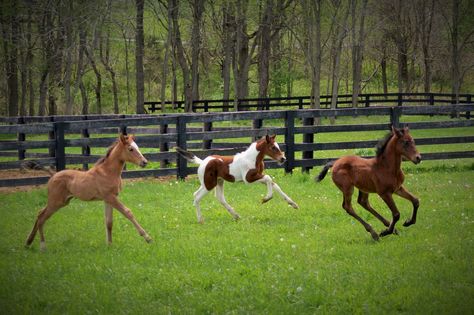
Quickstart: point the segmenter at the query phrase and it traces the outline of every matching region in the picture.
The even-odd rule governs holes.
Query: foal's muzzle
[[[286,158],[284,157],[283,157],[278,160],[278,164],[281,165],[285,163],[286,162]]]
[[[139,165],[139,166],[143,168],[144,167],[148,164],[148,161],[146,160],[142,160]]]
[[[415,158],[415,161],[412,161],[416,164],[419,164],[420,163],[422,159],[421,160],[421,155],[417,155]]]

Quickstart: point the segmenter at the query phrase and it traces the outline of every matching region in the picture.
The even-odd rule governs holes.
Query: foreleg
[[[262,203],[264,203],[270,200],[273,196],[273,189],[279,193],[285,200],[289,204],[294,208],[297,209],[298,205],[287,195],[283,192],[279,186],[275,183],[269,175],[265,175],[260,179],[256,182],[260,182],[267,185],[267,195],[263,198]]]
[[[402,185],[399,190],[394,193],[398,195],[400,195],[399,196],[412,202],[413,208],[412,216],[411,218],[406,220],[403,226],[407,227],[411,225],[416,223],[417,213],[419,206],[419,199],[406,190]]]
[[[135,227],[138,232],[147,242],[151,242],[153,240],[152,239],[147,233],[140,225],[135,218],[131,210],[129,209],[124,205],[114,196],[105,200],[103,200],[124,215]]]

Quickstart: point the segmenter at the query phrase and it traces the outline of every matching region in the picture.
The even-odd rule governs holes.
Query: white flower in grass
[[[303,291],[303,288],[300,286],[299,285],[296,289],[296,292],[299,293]]]
[[[280,241],[283,242],[284,240],[284,238],[280,238]]]
[[[296,245],[294,244],[292,244],[291,247],[292,249],[296,249]]]

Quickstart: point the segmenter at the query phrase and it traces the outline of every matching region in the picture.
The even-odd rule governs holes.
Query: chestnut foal
[[[252,183],[257,182],[267,185],[267,195],[263,198],[262,203],[269,201],[273,196],[273,188],[294,208],[298,208],[297,204],[281,190],[281,189],[272,179],[269,175],[264,175],[264,157],[268,156],[282,164],[286,159],[284,154],[280,149],[278,144],[275,140],[276,135],[271,136],[267,136],[251,144],[247,150],[234,156],[226,156],[212,155],[207,157],[203,160],[197,157],[192,153],[185,151],[178,147],[176,149],[182,156],[192,163],[199,164],[198,175],[201,185],[199,189],[194,193],[194,204],[196,208],[198,222],[203,224],[204,220],[202,216],[199,201],[211,190],[216,187],[216,195],[219,201],[237,221],[240,217],[227,202],[224,196],[223,186],[225,181],[234,182],[243,181],[246,183]]]
[[[378,144],[375,158],[367,159],[356,156],[347,156],[328,163],[316,178],[318,182],[325,177],[329,169],[333,166],[332,177],[333,181],[342,192],[344,197],[342,207],[365,227],[366,231],[370,233],[374,240],[378,240],[379,236],[372,227],[355,213],[351,203],[354,186],[359,188],[358,203],[371,213],[388,228],[380,233],[380,236],[396,233],[395,225],[399,219],[400,214],[392,197],[393,193],[412,202],[413,206],[412,218],[408,220],[402,225],[407,226],[415,224],[417,212],[419,205],[419,200],[405,189],[403,185],[405,175],[401,169],[402,156],[416,164],[421,163],[421,156],[416,147],[413,139],[410,135],[408,127],[397,129],[392,126],[392,131]],[[376,193],[385,201],[392,213],[392,221],[390,222],[374,210],[369,203],[368,197],[369,193]]]
[[[139,233],[148,243],[152,240],[146,232],[139,224],[134,217],[130,209],[123,205],[117,197],[121,189],[122,185],[121,173],[126,162],[130,162],[138,165],[142,167],[146,167],[147,161],[141,153],[132,136],[120,135],[119,139],[108,149],[106,156],[102,158],[88,171],[70,170],[63,170],[56,173],[52,176],[48,182],[48,199],[47,206],[40,211],[32,230],[26,242],[26,246],[31,245],[38,230],[41,238],[40,248],[43,250],[46,248],[43,230],[44,223],[58,210],[67,205],[73,197],[86,201],[99,200],[103,200],[105,204],[105,220],[107,241],[110,245],[112,241],[113,207],[131,221]]]

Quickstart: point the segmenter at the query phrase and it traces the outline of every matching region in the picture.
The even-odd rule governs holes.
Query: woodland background
[[[1,37],[0,116],[106,113],[144,113],[144,100],[186,100],[185,110],[191,110],[192,99],[234,99],[314,95],[312,107],[318,108],[320,94],[333,95],[333,107],[338,93],[352,94],[354,104],[360,92],[443,92],[456,94],[474,91],[474,0],[283,0],[135,0],[60,1],[44,0],[1,0],[0,11]]]

